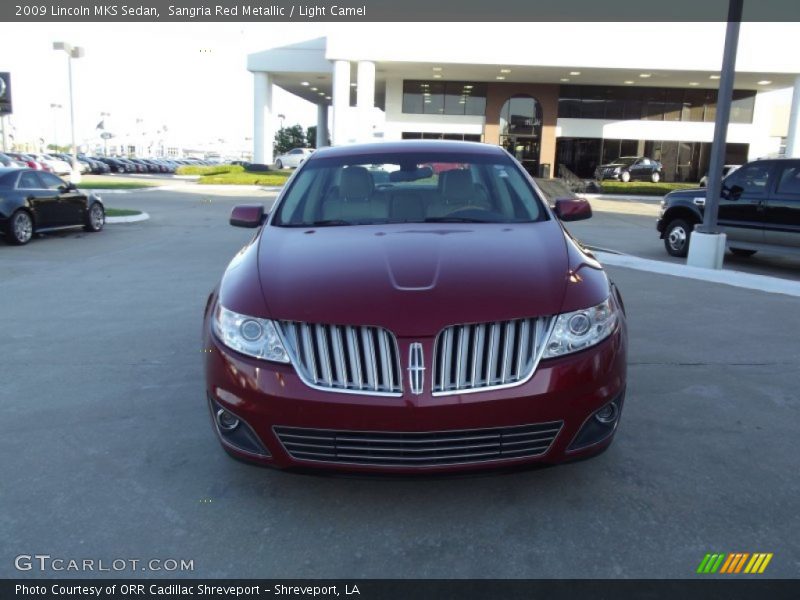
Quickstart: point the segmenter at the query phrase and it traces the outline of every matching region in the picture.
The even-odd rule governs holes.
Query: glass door
[[[504,136],[501,140],[501,145],[507,150],[521,163],[528,173],[535,177],[540,177],[539,169],[540,143],[538,137],[526,136]]]

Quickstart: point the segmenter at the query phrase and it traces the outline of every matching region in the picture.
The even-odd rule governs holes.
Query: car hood
[[[705,198],[707,194],[707,188],[703,187],[696,187],[670,191],[665,197],[665,199],[693,199],[696,197],[700,197]]]
[[[567,244],[559,222],[551,221],[523,224],[409,224],[305,228],[264,227],[257,252],[259,277],[269,318],[336,324],[374,325],[388,328],[400,336],[433,335],[447,325],[556,314],[561,310],[569,268]]]

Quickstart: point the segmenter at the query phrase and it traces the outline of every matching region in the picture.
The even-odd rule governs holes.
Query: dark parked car
[[[28,243],[35,232],[43,232],[81,226],[87,231],[96,232],[103,228],[105,221],[105,210],[101,199],[97,195],[80,191],[72,184],[67,183],[52,173],[30,169],[18,169],[0,168],[0,229],[3,233],[6,242],[17,245]]]
[[[92,174],[106,174],[110,172],[110,166],[105,163],[100,161],[95,158],[84,156],[79,156],[80,159],[86,161],[90,166]]]
[[[800,254],[800,159],[772,159],[754,161],[736,169],[723,180],[717,221],[726,235],[726,243],[733,254],[749,257],[759,251],[782,254]],[[691,233],[695,226],[702,222],[707,190],[700,188],[670,192],[662,201],[660,218],[656,224],[669,255],[681,257],[687,256]]]
[[[320,149],[302,163],[268,216],[260,204],[234,207],[230,224],[258,229],[235,257],[207,301],[203,328],[206,389],[213,425],[223,448],[233,456],[266,465],[409,472],[486,468],[534,462],[555,463],[598,454],[610,445],[620,419],[625,394],[627,333],[621,297],[598,262],[567,233],[560,222],[590,218],[592,209],[584,199],[557,200],[552,211],[523,167],[500,147],[463,142],[415,141]],[[459,165],[437,175],[429,164]],[[376,186],[372,173],[381,169],[388,177]]]
[[[98,160],[104,163],[109,166],[110,170],[116,173],[124,173],[129,172],[130,168],[125,164],[121,161],[115,158],[109,157],[97,157],[97,161]]]
[[[610,179],[626,182],[633,180],[637,180],[650,181],[655,183],[660,181],[663,176],[663,168],[661,162],[645,157],[620,157],[611,163],[600,165],[595,172],[595,179],[599,180]]]

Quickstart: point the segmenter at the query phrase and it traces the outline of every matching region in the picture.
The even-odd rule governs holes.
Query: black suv
[[[645,157],[620,157],[611,163],[598,166],[595,171],[595,179],[602,181],[604,179],[613,179],[625,182],[633,180],[640,180],[649,181],[656,183],[662,179],[663,173],[663,168],[661,162]]]
[[[731,173],[723,181],[718,216],[718,224],[727,237],[728,248],[736,255],[751,256],[758,251],[800,255],[800,159],[770,159],[750,162]],[[691,230],[703,220],[706,188],[673,191],[663,198],[657,227],[669,255],[681,257],[687,256]]]

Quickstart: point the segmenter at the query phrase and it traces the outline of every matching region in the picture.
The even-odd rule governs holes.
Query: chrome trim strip
[[[443,468],[462,465],[489,464],[498,462],[521,461],[545,456],[555,444],[563,430],[563,421],[552,421],[548,422],[505,426],[481,429],[409,432],[394,432],[339,430],[322,429],[275,425],[271,429],[282,449],[294,460],[304,462],[346,466],[371,466],[383,468],[409,468],[428,469]],[[496,458],[480,458],[473,460],[437,463],[425,465],[411,463],[407,464],[398,463],[394,464],[378,463],[385,457],[374,457],[374,462],[369,462],[369,457],[346,455],[338,455],[334,452],[298,452],[306,456],[300,457],[289,451],[277,429],[283,429],[331,433],[335,443],[337,433],[380,434],[404,435],[409,434],[436,434],[482,432],[488,432],[506,429],[545,426],[547,425],[556,426],[555,432],[548,446],[536,454],[530,454],[518,455],[528,449],[507,450],[505,455],[499,456],[495,453],[483,453],[479,456],[496,456]],[[329,460],[310,458],[306,455],[326,457]],[[463,458],[457,455],[443,458]],[[407,457],[395,457],[395,459],[404,460]],[[477,453],[463,456],[475,457]],[[340,458],[356,460],[337,460]]]
[[[409,360],[407,369],[409,373],[409,384],[411,393],[415,395],[422,394],[424,387],[424,372],[425,370],[422,343],[416,342],[409,345]]]

